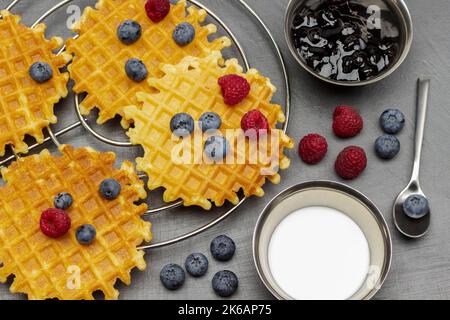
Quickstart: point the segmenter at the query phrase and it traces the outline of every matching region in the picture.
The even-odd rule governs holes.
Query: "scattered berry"
[[[188,273],[195,277],[201,277],[207,272],[209,263],[207,257],[204,255],[200,253],[194,253],[189,255],[186,259],[185,263],[185,267]]]
[[[139,23],[133,20],[125,20],[124,22],[120,24],[117,30],[117,35],[120,41],[125,44],[128,45],[135,43],[140,38],[142,33],[142,29]]]
[[[174,135],[181,137],[185,137],[190,135],[194,130],[194,120],[189,114],[185,113],[179,113],[172,117],[170,124],[170,128]]]
[[[221,161],[226,158],[227,155],[230,150],[230,145],[227,139],[221,136],[210,136],[206,141],[204,147],[204,151],[207,156],[212,160],[217,161]]]
[[[361,147],[351,146],[345,148],[338,156],[335,163],[335,170],[338,175],[342,178],[348,180],[354,179],[360,175],[365,169],[367,165],[367,160],[365,151]]]
[[[382,113],[380,117],[380,124],[382,128],[386,133],[391,134],[396,134],[400,132],[403,128],[405,124],[405,119],[404,115],[400,110],[396,109],[388,109]]]
[[[391,159],[393,158],[399,153],[400,149],[400,143],[398,139],[394,136],[390,135],[383,135],[376,139],[375,144],[375,151],[378,156],[383,159]]]
[[[260,111],[255,109],[250,111],[243,116],[241,120],[241,127],[244,132],[246,136],[253,137],[255,136],[258,137],[262,134],[266,134],[269,129],[269,124],[267,119]]]
[[[40,228],[43,233],[47,236],[53,238],[57,238],[61,237],[67,233],[70,228],[71,224],[71,220],[67,213],[63,210],[54,208],[46,209],[41,215],[40,220]]]
[[[220,117],[217,113],[213,112],[207,112],[202,114],[199,120],[201,124],[201,128],[203,132],[205,132],[209,130],[218,130],[221,126],[222,122]]]
[[[210,250],[212,255],[216,260],[223,261],[229,261],[233,256],[235,252],[236,248],[234,241],[232,239],[225,235],[221,235],[213,239],[210,245]]]
[[[173,38],[176,43],[180,46],[185,46],[189,44],[194,40],[195,36],[195,29],[192,24],[191,24],[187,22],[182,22],[176,26],[173,32]]]
[[[96,231],[95,227],[90,224],[84,224],[79,227],[76,231],[76,238],[79,243],[83,245],[87,245],[91,244],[94,240],[96,236]]]
[[[99,190],[100,194],[106,199],[108,200],[112,200],[116,199],[119,195],[121,191],[121,186],[120,184],[117,180],[110,178],[103,180],[100,185]]]
[[[162,283],[167,289],[172,290],[176,290],[178,289],[184,284],[185,280],[185,271],[179,265],[175,264],[169,264],[165,266],[161,269],[160,275],[160,279]]]
[[[335,114],[333,122],[333,130],[336,136],[343,138],[353,137],[360,133],[363,128],[363,120],[361,116],[355,111],[349,107],[337,107],[334,113]]]
[[[344,113],[351,112],[355,112],[353,108],[349,106],[337,106],[333,114],[333,119],[340,115]]]
[[[52,78],[53,74],[52,68],[48,63],[44,62],[34,62],[29,69],[29,74],[31,78],[35,81],[39,83],[44,83],[48,81]]]
[[[228,297],[232,295],[236,292],[239,283],[236,274],[227,270],[223,270],[225,271],[220,271],[215,274],[212,280],[212,287],[214,291],[218,296],[223,297]]]
[[[168,14],[170,10],[170,1],[168,0],[147,0],[146,5],[145,3],[145,8],[147,15],[152,21],[156,23],[159,22],[165,18]]]
[[[403,204],[403,210],[405,214],[411,218],[415,219],[419,219],[422,218],[427,215],[430,211],[428,200],[423,196],[418,194],[414,195],[412,195],[407,198]]]
[[[322,160],[325,156],[328,149],[328,145],[326,139],[322,136],[318,134],[308,134],[300,140],[299,149],[299,154],[301,158],[305,163],[310,164],[316,164]]]
[[[218,80],[218,83],[221,88],[225,104],[233,106],[238,104],[244,100],[248,95],[251,88],[249,82],[244,78],[238,75],[234,74],[230,74],[222,77]]]
[[[65,192],[60,192],[54,199],[54,206],[59,209],[64,210],[68,209],[72,204],[73,203],[73,199],[71,195],[69,193]]]
[[[148,75],[148,71],[145,65],[141,60],[133,58],[131,58],[126,62],[125,69],[126,73],[130,79],[136,82],[141,82],[146,79]]]

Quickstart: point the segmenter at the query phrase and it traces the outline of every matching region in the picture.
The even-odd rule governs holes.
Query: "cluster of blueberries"
[[[376,139],[375,144],[375,151],[378,156],[383,159],[392,159],[400,152],[400,143],[398,139],[394,134],[398,134],[403,128],[405,124],[405,118],[403,113],[397,109],[389,109],[384,111],[380,117],[380,124],[382,128],[387,134]],[[428,200],[421,195],[417,194],[408,197],[403,204],[403,212],[409,217],[415,219],[419,219],[425,216],[430,212]]]
[[[127,20],[120,24],[117,30],[117,36],[121,42],[127,45],[130,45],[138,41],[142,34],[142,27],[138,22],[131,20]],[[173,38],[176,44],[183,47],[191,43],[195,37],[195,29],[193,25],[187,22],[182,22],[176,26],[173,32]],[[140,59],[132,58],[125,63],[125,72],[130,79],[136,82],[140,82],[146,79],[148,75],[148,70],[144,63]]]
[[[399,133],[404,127],[405,123],[405,119],[404,115],[400,110],[396,109],[387,109],[381,114],[380,119],[380,125],[383,130],[386,134],[381,136],[376,139],[375,144],[375,151],[378,156],[383,159],[388,160],[393,158],[399,153],[400,149],[400,142],[396,136],[394,135]]]
[[[114,200],[119,196],[121,189],[119,182],[114,179],[109,178],[102,181],[99,188],[99,191],[103,198],[110,200]],[[83,245],[87,245],[91,244],[94,240],[96,236],[96,230],[94,226],[90,224],[84,224],[77,228],[76,233],[76,238],[79,243]],[[54,199],[54,204],[55,208],[62,210],[67,210],[73,203],[73,198],[71,194],[67,192],[60,192]]]
[[[228,297],[235,293],[238,287],[238,278],[234,272],[227,270],[223,270],[216,273],[212,279],[212,288],[217,295],[223,297]],[[234,241],[229,236],[221,235],[212,240],[210,247],[211,254],[214,259],[222,262],[229,261],[234,255],[236,248]],[[180,265],[172,263],[163,267],[160,273],[160,280],[165,287],[170,290],[176,290],[182,287],[185,281],[185,271]],[[193,253],[188,256],[185,261],[185,269],[190,275],[196,278],[204,276],[207,272],[209,265],[207,257],[201,253]]]
[[[230,150],[230,144],[227,139],[220,135],[213,135],[208,137],[204,145],[204,152],[211,160],[220,161],[224,159]],[[195,126],[195,122],[191,115],[184,113],[179,113],[174,115],[170,123],[170,128],[174,135],[181,137],[188,137],[194,130]],[[214,112],[204,112],[199,119],[199,124],[203,132],[208,132],[213,133],[221,127],[222,121],[219,115]]]
[[[96,235],[96,229],[90,224],[84,224],[77,228],[76,233],[76,238],[79,243],[83,245],[87,245],[91,244],[94,240]],[[66,192],[60,192],[54,199],[54,204],[55,208],[62,210],[66,210],[72,205],[73,201],[72,195]]]
[[[120,24],[117,30],[117,36],[121,42],[127,45],[130,45],[138,41],[142,34],[142,30],[141,26],[138,22],[131,20],[127,20]],[[176,44],[180,46],[185,46],[191,43],[195,37],[195,29],[193,25],[187,22],[182,22],[176,26],[173,32],[173,38]],[[132,58],[125,63],[125,72],[129,78],[136,82],[140,82],[146,79],[148,75],[148,70],[144,63],[140,59]],[[53,74],[52,68],[47,62],[34,62],[28,71],[32,79],[39,83],[43,83],[48,81],[52,78]]]

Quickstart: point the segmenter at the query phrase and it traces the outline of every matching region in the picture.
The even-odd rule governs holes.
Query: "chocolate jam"
[[[299,7],[294,17],[292,28],[292,37],[298,52],[310,67],[323,77],[340,81],[361,81],[370,79],[385,71],[397,61],[400,41],[400,35],[397,21],[394,15],[382,1],[378,0],[367,1],[345,0],[329,0],[327,1],[309,1],[307,6]]]

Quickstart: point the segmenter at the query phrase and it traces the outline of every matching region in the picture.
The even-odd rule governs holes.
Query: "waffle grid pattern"
[[[150,76],[158,77],[163,75],[158,68],[161,63],[176,64],[185,56],[205,56],[214,50],[219,50],[231,45],[231,41],[225,36],[209,42],[208,37],[217,31],[216,25],[211,24],[204,26],[199,25],[206,19],[206,12],[190,6],[186,11],[186,0],[181,0],[175,5],[171,5],[171,11],[165,19],[158,23],[154,23],[148,18],[144,9],[145,0],[100,0],[96,5],[96,9],[87,7],[79,23],[73,27],[80,36],[76,39],[70,39],[67,44],[67,51],[74,54],[74,58],[69,70],[75,82],[74,91],[78,93],[88,92],[87,96],[80,106],[81,112],[86,116],[95,106],[99,111],[98,123],[103,123],[117,115],[123,116],[123,106],[137,105],[136,95],[138,91],[151,91],[146,81],[139,83],[134,82],[128,78],[124,70],[125,63],[130,58],[137,58],[145,62]],[[117,28],[123,20],[131,19],[136,21],[142,26],[142,36],[137,42],[131,45],[122,44],[117,37]],[[195,27],[196,33],[195,41],[184,47],[180,47],[172,40],[172,33],[176,25],[185,21],[190,23]],[[122,120],[122,124],[126,129],[129,124]]]
[[[115,155],[111,153],[99,153],[89,148],[74,149],[70,146],[62,146],[62,156],[52,156],[47,149],[39,154],[20,159],[1,172],[6,184],[0,188],[0,260],[3,264],[0,270],[0,281],[4,283],[9,275],[15,275],[10,291],[26,293],[29,299],[57,298],[62,299],[93,299],[92,292],[102,291],[107,299],[116,299],[119,293],[113,286],[118,278],[126,284],[130,284],[130,272],[134,267],[145,270],[144,252],[136,249],[143,241],[151,241],[150,224],[139,217],[146,212],[147,204],[135,205],[134,202],[147,197],[142,182],[137,176],[131,163],[125,161],[120,170],[114,168]],[[62,190],[71,193],[74,199],[73,205],[67,210],[72,220],[72,227],[66,235],[58,239],[47,238],[40,230],[39,223],[41,211],[53,206],[53,197]],[[117,179],[123,188],[120,195],[115,201],[108,201],[99,196],[98,187],[102,180],[111,177]],[[92,223],[97,231],[96,239],[91,245],[83,246],[78,243],[75,236],[76,229],[83,223]],[[79,275],[79,288],[70,287],[71,275],[70,270],[74,266]]]
[[[0,156],[5,155],[5,146],[12,145],[17,153],[28,153],[28,145],[23,141],[26,135],[34,137],[38,143],[42,143],[44,139],[42,130],[51,123],[56,123],[57,120],[53,112],[54,105],[62,98],[67,96],[68,92],[66,86],[69,78],[68,73],[63,73],[58,70],[64,66],[71,60],[71,55],[64,53],[56,56],[52,51],[62,46],[62,39],[57,37],[47,40],[44,35],[46,27],[42,23],[32,29],[20,24],[20,17],[11,14],[7,11],[1,11],[0,28]],[[29,67],[36,61],[44,61],[50,64],[53,70],[53,78],[47,82],[42,84],[36,83],[28,74]]]
[[[225,67],[220,67],[219,62],[222,58],[221,53],[217,51],[205,58],[186,57],[179,65],[165,65],[160,68],[165,75],[160,79],[153,78],[148,80],[150,86],[158,91],[155,93],[138,93],[138,100],[142,103],[141,107],[132,106],[125,108],[125,118],[134,122],[134,127],[127,132],[132,143],[143,145],[145,156],[136,160],[138,169],[146,172],[149,177],[148,188],[152,190],[161,187],[165,187],[164,200],[170,202],[181,198],[186,206],[197,205],[207,209],[211,208],[211,201],[220,206],[227,200],[235,204],[240,200],[236,193],[242,188],[245,196],[264,196],[262,186],[267,178],[274,183],[280,182],[280,174],[263,175],[261,170],[270,169],[277,171],[275,167],[271,167],[272,163],[262,163],[259,158],[256,163],[249,163],[249,144],[240,129],[230,142],[234,147],[237,141],[245,141],[245,150],[237,147],[232,149],[235,159],[246,159],[246,163],[218,164],[206,163],[200,160],[203,156],[203,141],[196,142],[194,137],[186,140],[191,146],[191,164],[179,164],[173,161],[172,153],[181,143],[177,140],[173,140],[169,123],[175,113],[186,112],[196,120],[206,111],[213,111],[219,114],[222,120],[221,132],[226,136],[225,129],[239,129],[242,116],[251,109],[258,109],[267,117],[273,131],[279,133],[277,142],[278,146],[277,154],[268,154],[279,158],[278,168],[285,169],[291,163],[284,153],[284,148],[293,148],[293,142],[282,131],[275,129],[277,122],[283,122],[285,118],[280,106],[270,103],[275,90],[269,79],[262,76],[253,68],[245,75],[235,59],[225,61]],[[229,73],[239,74],[245,77],[251,85],[251,91],[248,97],[239,105],[231,107],[224,104],[218,80],[222,76]]]

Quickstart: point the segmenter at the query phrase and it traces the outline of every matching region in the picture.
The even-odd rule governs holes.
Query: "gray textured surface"
[[[293,95],[292,117],[288,133],[297,140],[306,133],[317,132],[328,137],[330,144],[329,154],[323,163],[313,167],[302,164],[293,150],[291,168],[282,174],[282,183],[277,186],[269,185],[265,187],[266,197],[262,199],[252,198],[239,210],[224,222],[201,235],[177,245],[152,251],[147,254],[148,270],[144,272],[134,272],[131,287],[120,286],[122,299],[205,299],[216,298],[210,287],[210,280],[217,269],[231,269],[239,275],[240,288],[234,297],[240,299],[271,299],[270,295],[259,281],[254,268],[251,251],[251,238],[254,225],[260,211],[274,195],[288,186],[311,179],[326,179],[337,180],[332,168],[335,156],[344,147],[351,144],[362,146],[367,150],[369,159],[368,169],[360,178],[349,184],[367,195],[377,204],[386,217],[393,236],[393,264],[388,279],[376,298],[381,299],[450,299],[450,265],[448,255],[450,248],[450,218],[448,210],[450,172],[449,167],[450,151],[447,138],[450,134],[448,100],[450,38],[447,34],[450,30],[450,8],[448,0],[409,0],[408,4],[414,20],[415,36],[412,50],[407,60],[394,75],[380,83],[369,87],[356,89],[342,89],[326,85],[314,79],[297,66],[284,44],[283,27],[284,10],[289,0],[247,0],[268,25],[280,45],[289,66]],[[415,110],[415,91],[416,77],[426,75],[433,79],[429,112],[427,124],[421,177],[424,191],[430,196],[433,215],[431,230],[423,239],[412,241],[402,238],[396,231],[392,223],[391,208],[394,198],[407,183],[412,162]],[[279,68],[263,33],[235,1],[210,0],[201,2],[212,8],[234,31],[245,48],[253,65],[271,77],[280,90],[278,99],[282,99],[282,85]],[[208,253],[210,239],[223,232],[235,238],[238,248],[235,258],[229,263],[219,263],[212,260],[207,276],[201,279],[188,278],[184,287],[176,292],[169,292],[160,285],[158,277],[160,268],[168,262],[183,263],[186,256],[192,252]],[[381,132],[377,124],[378,115],[388,106],[394,106],[403,110],[407,118],[406,128],[401,134],[402,151],[396,159],[390,162],[383,162],[377,159],[372,151],[373,141]],[[210,219],[212,215],[193,209],[180,212],[169,212],[151,219],[154,224],[155,240],[166,239],[191,229]],[[330,127],[332,109],[339,104],[350,104],[359,108],[365,120],[365,131],[357,138],[343,141],[333,138]],[[97,142],[80,128],[62,138],[63,142],[78,145],[90,145],[100,150],[114,150],[124,159],[140,153],[139,149],[115,149]],[[24,15],[24,23],[29,24],[58,0],[23,0],[13,11]],[[60,34],[67,38],[70,34],[65,26],[68,14],[62,9],[47,21],[49,35]],[[58,106],[59,127],[76,121],[70,99]],[[21,296],[10,294],[6,285],[0,285],[0,298],[15,299]],[[73,1],[83,6],[94,4],[93,0]],[[158,203],[159,194],[152,194],[151,203]],[[9,0],[0,0],[0,8],[5,7]],[[103,130],[118,128],[114,126]]]

